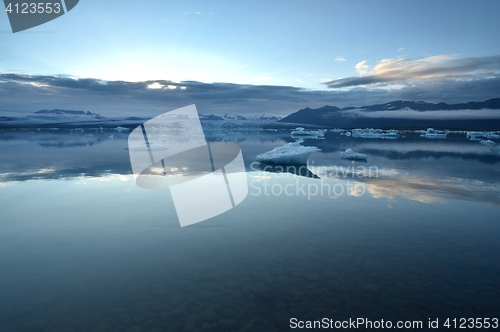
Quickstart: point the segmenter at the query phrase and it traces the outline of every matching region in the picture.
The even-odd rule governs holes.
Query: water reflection
[[[82,147],[43,147],[36,138],[0,140],[0,212],[0,260],[1,272],[0,331],[219,331],[286,331],[291,317],[314,320],[329,316],[340,321],[355,317],[392,320],[461,317],[498,317],[499,300],[498,275],[500,258],[498,212],[498,162],[486,163],[477,158],[461,158],[460,151],[453,156],[392,159],[384,154],[395,149],[413,151],[413,141],[402,139],[369,144],[381,154],[369,154],[368,162],[363,164],[340,159],[338,152],[348,147],[367,154],[367,147],[353,147],[361,140],[328,137],[323,141],[337,148],[311,155],[309,167],[320,179],[250,168],[256,155],[282,145],[288,139],[279,133],[261,140],[258,136],[235,137],[244,155],[248,179],[270,182],[268,194],[253,195],[255,187],[238,207],[193,227],[180,228],[170,190],[145,190],[137,186],[131,174],[125,135],[115,132],[115,139],[103,139],[101,143]],[[351,191],[337,196],[300,194],[322,181],[344,186],[347,181],[367,186],[364,195]],[[172,174],[188,176],[191,169],[170,165]],[[438,149],[454,149],[456,141],[444,141]],[[337,168],[336,177],[322,171]],[[163,176],[164,167],[151,170]],[[476,151],[481,158],[491,151]],[[42,181],[38,179],[65,179],[57,181]],[[287,184],[291,195],[285,194]]]
[[[310,155],[308,167],[280,165],[270,166],[254,162],[256,155],[282,145],[292,140],[287,133],[278,132],[254,133],[236,133],[221,136],[210,132],[207,140],[220,140],[236,143],[241,147],[246,169],[263,173],[285,173],[310,178],[325,178],[321,171],[313,167],[337,167],[337,178],[353,178],[365,184],[368,192],[375,197],[392,200],[400,198],[429,203],[444,202],[448,200],[466,200],[481,201],[497,205],[500,200],[500,155],[486,147],[462,138],[432,141],[411,137],[394,140],[374,140],[354,138],[328,133],[325,140],[305,140],[305,145],[316,145],[323,151]],[[78,178],[82,176],[107,178],[111,174],[132,174],[127,146],[127,133],[113,132],[114,139],[109,132],[91,131],[47,131],[34,132],[22,131],[0,131],[0,185],[13,181]],[[152,168],[150,172],[162,175],[195,176],[199,173],[199,166],[187,164],[180,168],[175,165]],[[351,148],[369,155],[367,164],[340,159],[339,152]],[[358,176],[361,171],[359,167],[369,170],[375,168],[379,171],[378,176]],[[158,144],[167,145],[176,143],[160,138]],[[206,173],[211,171],[202,169]]]
[[[288,164],[278,165],[274,164],[272,165],[255,162],[251,165],[251,170],[254,171],[260,170],[260,171],[280,174],[281,173],[286,173],[291,174],[302,177],[319,179],[320,177],[310,170],[307,164],[294,164],[292,165]]]
[[[374,198],[385,198],[392,200],[403,198],[424,203],[444,203],[448,200],[465,200],[487,202],[496,205],[500,205],[500,186],[496,183],[490,183],[477,180],[471,180],[456,178],[416,177],[410,176],[393,170],[377,178],[363,178],[358,181],[365,183],[368,191]]]

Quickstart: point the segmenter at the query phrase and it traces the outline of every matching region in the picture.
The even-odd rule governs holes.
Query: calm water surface
[[[280,173],[277,167],[265,169],[255,163],[255,155],[292,141],[287,132],[236,133],[211,132],[208,139],[235,142],[241,147],[248,172],[249,195],[240,205],[224,214],[188,227],[180,228],[169,190],[146,190],[136,186],[130,170],[125,134],[99,133],[2,131],[0,140],[0,331],[289,331],[291,317],[303,321],[327,318],[340,321],[359,318],[391,321],[422,320],[426,331],[428,319],[500,317],[500,156],[479,143],[466,140],[465,135],[452,135],[444,140],[430,140],[411,135],[394,140],[359,139],[328,132],[325,140],[306,140],[304,144],[318,146],[322,151],[311,155],[308,174]],[[338,153],[347,148],[368,154],[368,163],[341,160]],[[288,185],[288,194],[279,192]]]

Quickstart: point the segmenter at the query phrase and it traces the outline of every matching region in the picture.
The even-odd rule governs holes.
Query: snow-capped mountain
[[[20,114],[12,111],[0,111],[0,128],[5,128],[56,127],[60,128],[91,127],[109,127],[124,126],[128,128],[139,125],[144,122],[150,119],[150,117],[120,117],[106,118],[99,114],[88,111],[78,110],[69,110],[55,109],[49,110],[45,109],[29,114],[24,113]],[[245,117],[240,115],[227,113],[222,116],[211,114],[199,114],[199,119],[206,123],[213,121],[219,121],[223,124],[229,125],[238,123],[237,125],[252,123],[258,123],[262,122],[267,123],[279,120],[278,117],[266,115]]]
[[[83,116],[91,117],[97,119],[104,119],[106,118],[100,115],[101,114],[91,112],[89,111],[85,112],[80,110],[77,111],[73,110],[67,110],[56,109],[52,110],[42,110],[35,112],[35,114],[44,116],[61,115],[72,116],[76,117]]]
[[[359,107],[347,107],[341,108],[334,106],[326,106],[316,109],[306,108],[298,111],[280,120],[281,122],[316,125],[334,128],[424,128],[467,129],[500,129],[500,98],[486,100],[482,102],[472,102],[459,104],[433,103],[418,101],[404,101],[400,100],[382,104],[370,105]]]
[[[224,120],[247,120],[246,118],[240,115],[234,114],[225,113],[223,117]]]
[[[273,121],[277,121],[281,119],[281,117],[278,117],[270,115],[263,115],[243,116],[235,114],[234,114],[227,113],[222,116],[220,116],[212,114],[199,114],[200,119],[203,120],[224,120],[239,121],[252,120]]]

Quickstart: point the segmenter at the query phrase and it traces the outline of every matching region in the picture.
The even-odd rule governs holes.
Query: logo
[[[161,189],[169,187],[181,227],[197,223],[221,214],[231,209],[243,201],[248,193],[247,178],[242,153],[238,145],[224,142],[207,142],[205,138],[195,105],[191,105],[162,114],[147,121],[133,130],[130,134],[128,140],[128,148],[133,173],[138,186],[148,189]]]
[[[13,33],[29,29],[42,24],[46,23],[59,17],[70,11],[78,4],[79,0],[50,0],[50,2],[41,0],[3,0]]]

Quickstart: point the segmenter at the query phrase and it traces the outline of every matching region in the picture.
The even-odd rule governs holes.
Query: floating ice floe
[[[352,136],[354,137],[367,138],[379,138],[394,139],[398,137],[398,131],[396,130],[383,131],[382,129],[378,129],[369,128],[365,129],[353,129],[352,132]]]
[[[344,151],[340,152],[340,154],[341,158],[345,159],[360,160],[366,160],[368,156],[365,154],[360,153],[356,152],[351,149],[347,149]]]
[[[119,126],[115,128],[116,131],[121,132],[129,132],[129,129],[124,127]]]
[[[256,156],[256,160],[262,163],[275,164],[306,164],[309,155],[314,152],[320,151],[322,150],[314,146],[303,146],[298,142],[291,142],[293,143],[288,143],[280,147],[277,147],[270,151],[260,154]]]
[[[497,139],[499,139],[500,137],[496,132],[490,132],[486,131],[482,132],[478,131],[467,131],[466,133],[466,137],[470,138],[470,140],[479,140],[478,138]]]
[[[301,127],[297,127],[296,129],[291,132],[291,137],[302,137],[307,138],[323,138],[326,131],[322,129],[318,130],[305,130],[305,128]]]
[[[149,146],[145,145],[134,145],[127,147],[129,148],[124,148],[125,150],[134,151],[149,151],[147,150],[154,151],[161,151],[166,150],[169,148],[163,145],[157,144],[151,142],[150,141]]]
[[[467,131],[466,136],[467,137],[484,137],[488,134],[490,133],[486,132],[483,132],[471,131]]]
[[[332,129],[331,132],[341,133],[345,131],[344,129],[336,128],[334,129]]]
[[[495,145],[497,144],[493,141],[489,140],[481,140],[480,143],[486,145]]]
[[[414,131],[417,133],[421,133],[420,137],[433,138],[443,138],[443,139],[447,137],[447,133],[449,133],[449,131],[442,131],[436,130],[432,128],[428,128],[426,131],[420,130]]]

